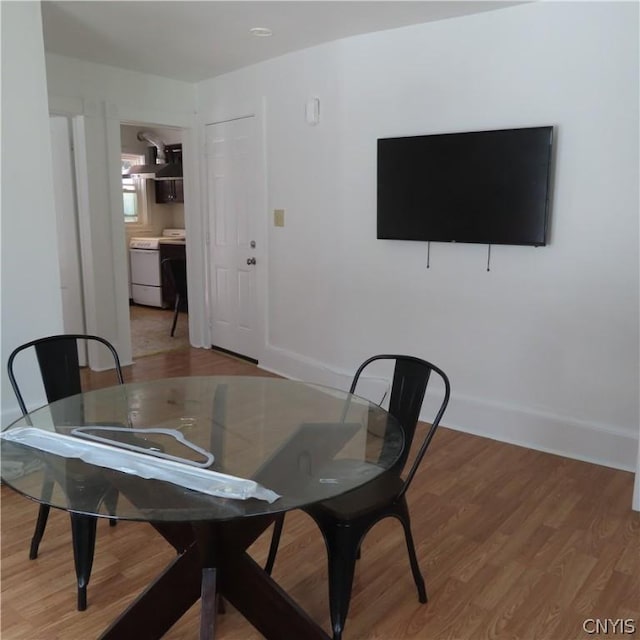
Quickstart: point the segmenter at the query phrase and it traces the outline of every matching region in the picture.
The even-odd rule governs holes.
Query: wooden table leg
[[[274,521],[274,515],[253,517],[243,520],[208,524],[209,534],[203,535],[205,529],[200,529],[197,537],[203,556],[215,560],[217,570],[218,590],[221,595],[229,600],[249,622],[269,640],[282,640],[286,638],[310,640],[329,640],[329,636],[319,626],[250,556],[245,549]]]
[[[230,521],[195,523],[153,523],[155,527],[180,554],[165,570],[125,611],[101,636],[99,640],[122,640],[129,637],[138,640],[159,640],[198,599],[202,597],[200,640],[213,640],[215,630],[216,594],[227,598],[249,622],[269,640],[297,639],[312,640],[330,640],[330,638],[248,554],[246,550],[271,523],[275,516],[269,515]]]
[[[330,638],[321,628],[246,552],[239,555],[228,556],[228,561],[223,560],[221,570],[220,591],[264,637],[270,640],[296,639],[313,640],[326,640]]]
[[[201,603],[200,640],[214,640],[215,634],[216,606],[217,602],[216,595],[216,574],[217,572],[215,568],[203,568],[202,572]]]
[[[217,597],[216,591],[217,569],[219,562],[218,557],[222,550],[218,536],[218,527],[212,523],[204,522],[202,523],[193,523],[192,528],[200,554],[202,570],[201,595],[200,640],[214,640],[215,634],[215,628]]]
[[[139,640],[158,640],[179,620],[200,597],[201,560],[198,547],[194,544],[171,563],[165,570],[108,628],[100,637],[100,640],[121,640],[128,638]]]

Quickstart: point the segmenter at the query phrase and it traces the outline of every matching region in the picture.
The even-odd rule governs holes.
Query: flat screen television
[[[553,126],[538,127],[378,139],[377,156],[377,238],[382,239],[542,246],[546,244],[549,219]]]

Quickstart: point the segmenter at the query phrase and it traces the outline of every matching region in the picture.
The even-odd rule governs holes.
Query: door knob
[[[256,264],[256,260],[255,257],[252,257],[247,259],[247,265],[254,265]]]

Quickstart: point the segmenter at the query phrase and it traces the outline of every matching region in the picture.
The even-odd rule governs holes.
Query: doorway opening
[[[163,260],[168,258],[186,261],[186,242],[182,161],[182,129],[137,123],[121,123],[121,155],[123,170],[123,191],[128,262],[130,326],[133,358],[190,347],[187,305],[181,305],[173,332],[175,292],[162,267]],[[141,158],[140,164],[127,165],[135,157]]]

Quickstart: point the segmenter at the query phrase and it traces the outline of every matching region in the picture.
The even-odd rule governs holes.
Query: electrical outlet
[[[275,209],[274,212],[274,226],[279,227],[284,227],[284,213],[285,213],[284,209]]]

